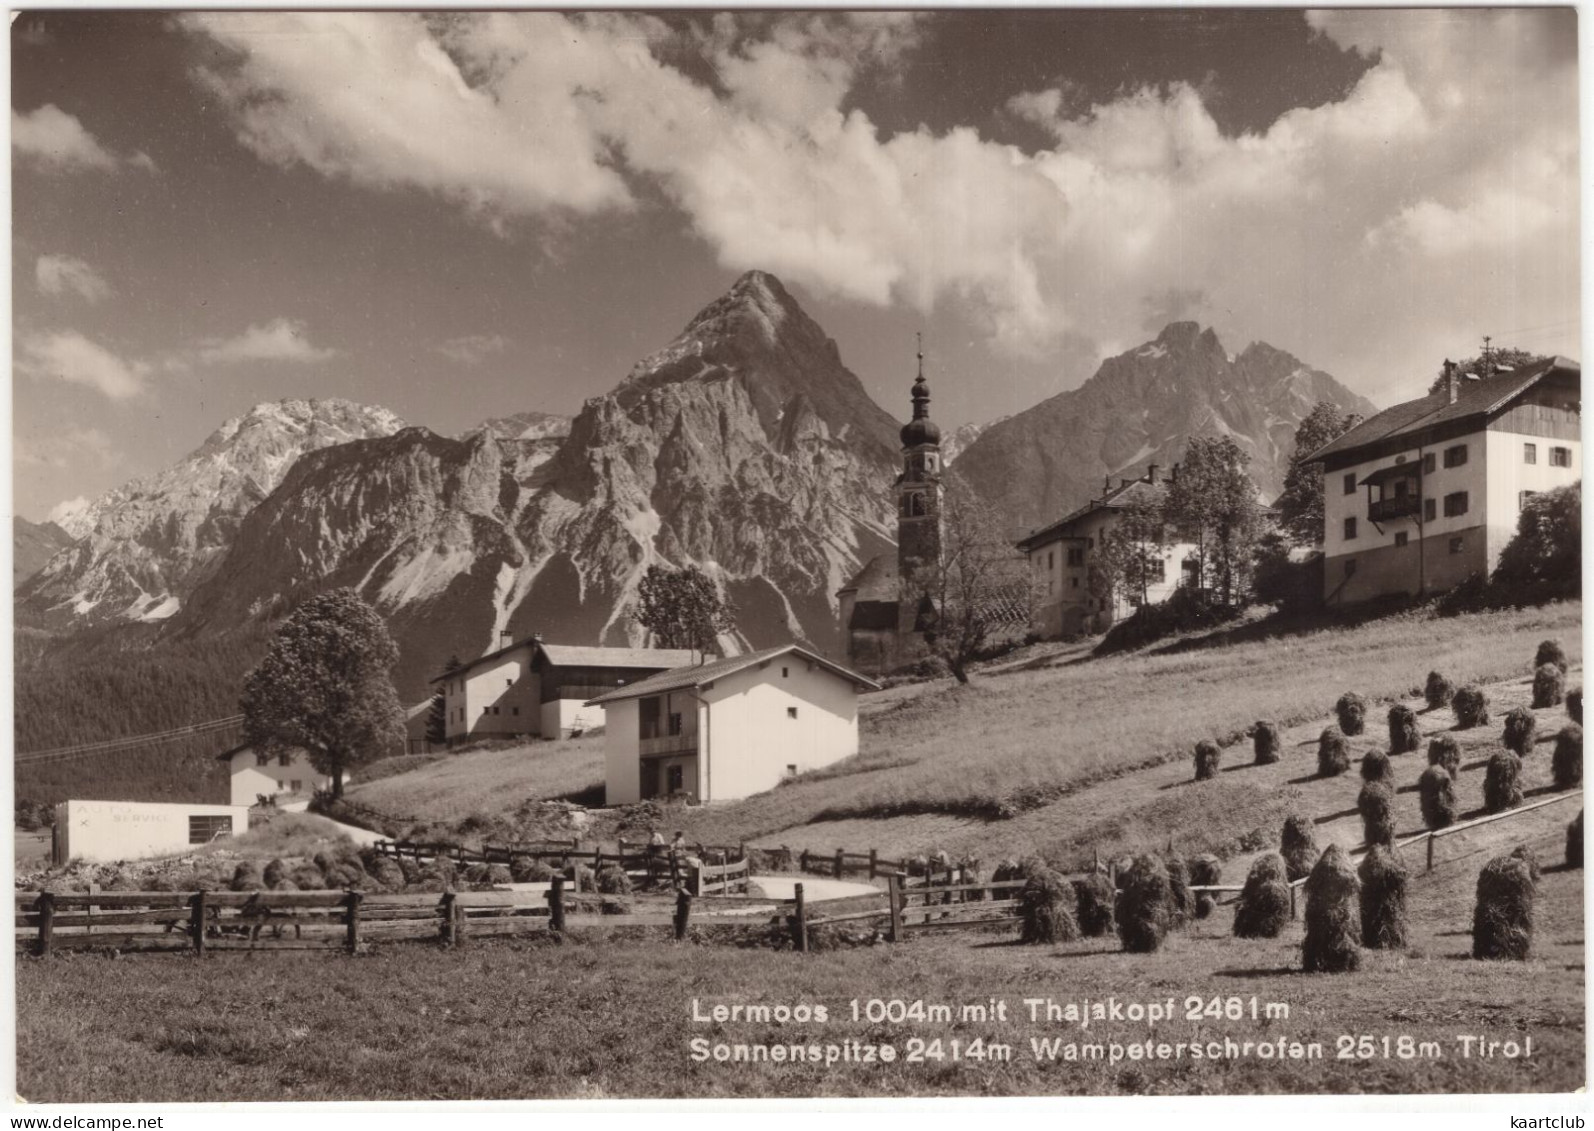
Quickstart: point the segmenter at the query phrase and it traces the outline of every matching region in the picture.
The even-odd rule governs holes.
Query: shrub
[[[1537,856],[1530,846],[1523,844],[1513,849],[1509,856],[1522,861],[1528,868],[1530,877],[1536,885],[1541,875],[1541,870]]]
[[[1087,937],[1100,937],[1113,933],[1115,924],[1114,908],[1116,892],[1111,880],[1101,872],[1093,872],[1086,878],[1073,881],[1076,900],[1076,918],[1081,934]]]
[[[1368,782],[1359,793],[1357,805],[1363,824],[1365,844],[1373,845],[1391,845],[1394,837],[1394,794],[1390,787],[1382,782]]]
[[[1454,788],[1454,780],[1442,764],[1432,764],[1424,771],[1419,780],[1420,805],[1425,826],[1432,831],[1445,828],[1454,823],[1456,816],[1456,804]]]
[[[1167,860],[1165,864],[1168,881],[1169,892],[1170,928],[1175,929],[1182,928],[1193,914],[1193,899],[1189,889],[1189,878],[1185,862],[1176,856]]]
[[[1557,735],[1552,756],[1552,777],[1556,789],[1563,790],[1574,788],[1581,783],[1582,761],[1581,751],[1582,737],[1580,724],[1572,723],[1564,727]]]
[[[1454,779],[1458,776],[1460,765],[1460,748],[1456,739],[1449,735],[1440,735],[1431,740],[1428,749],[1428,758],[1430,765],[1439,765]]]
[[[1253,737],[1253,749],[1256,764],[1270,764],[1279,761],[1282,753],[1282,740],[1279,727],[1273,722],[1259,721],[1254,728]]]
[[[1019,895],[1019,915],[1021,920],[1020,941],[1026,944],[1047,944],[1070,941],[1079,937],[1080,931],[1073,906],[1074,895],[1073,886],[1059,874],[1048,868],[1030,873]]]
[[[1538,645],[1533,664],[1535,671],[1545,665],[1553,665],[1564,673],[1568,668],[1568,663],[1564,648],[1558,639],[1546,639]]]
[[[1487,766],[1483,788],[1485,811],[1491,814],[1502,812],[1520,805],[1523,799],[1521,779],[1522,760],[1509,751],[1501,750],[1492,755]]]
[[[513,882],[547,882],[553,878],[554,871],[543,859],[535,857],[515,856],[511,858],[510,871]]]
[[[1535,887],[1528,864],[1512,856],[1500,856],[1490,861],[1479,873],[1473,927],[1473,957],[1483,959],[1526,959],[1531,951]]]
[[[1301,815],[1291,815],[1286,818],[1282,828],[1280,853],[1286,866],[1286,878],[1291,882],[1309,875],[1318,858],[1314,827],[1310,819]]]
[[[1338,727],[1330,726],[1322,731],[1319,742],[1318,757],[1318,776],[1325,777],[1336,776],[1344,772],[1350,766],[1350,756],[1345,734]]]
[[[1359,882],[1346,854],[1336,845],[1330,845],[1319,858],[1304,886],[1307,899],[1303,953],[1303,967],[1306,971],[1333,973],[1354,971],[1359,967],[1361,929],[1359,899]]]
[[[1546,663],[1537,668],[1534,676],[1532,706],[1536,709],[1548,708],[1560,705],[1564,699],[1565,681],[1565,673],[1563,669],[1553,664]]]
[[[1196,781],[1209,780],[1216,776],[1221,760],[1221,750],[1214,741],[1204,740],[1196,744],[1194,756],[1194,777]]]
[[[1360,885],[1360,908],[1363,946],[1372,949],[1398,949],[1406,946],[1406,889],[1408,873],[1390,848],[1378,844],[1367,853],[1358,870]]]
[[[1347,692],[1336,702],[1335,711],[1340,729],[1346,736],[1356,736],[1362,734],[1365,726],[1366,702],[1358,693]]]
[[[262,882],[268,888],[275,889],[280,882],[287,876],[287,870],[283,860],[279,858],[274,858],[265,865],[262,874]]]
[[[1415,751],[1420,748],[1421,735],[1416,714],[1412,709],[1402,704],[1396,704],[1388,711],[1388,726],[1390,741],[1389,754],[1394,755]]]
[[[243,861],[236,866],[229,884],[229,890],[236,892],[252,892],[262,890],[266,887],[261,871],[256,863],[252,861]]]
[[[1525,757],[1530,754],[1535,741],[1536,720],[1531,711],[1521,707],[1515,707],[1507,715],[1505,719],[1502,741],[1505,747],[1520,756]]]
[[[1578,815],[1569,825],[1566,833],[1565,860],[1568,868],[1582,869],[1583,865],[1583,812],[1581,809]]]
[[[1190,884],[1194,886],[1216,885],[1221,883],[1222,864],[1216,856],[1209,854],[1202,854],[1192,857],[1187,863],[1187,870]],[[1216,907],[1216,899],[1209,891],[1194,894],[1193,914],[1196,919],[1203,919],[1209,916]]]
[[[1487,724],[1489,720],[1486,697],[1483,691],[1473,686],[1469,685],[1456,690],[1452,700],[1452,708],[1457,721],[1456,728],[1463,730]]]
[[[1393,780],[1393,771],[1389,756],[1381,751],[1373,750],[1363,756],[1360,769],[1361,776],[1365,782],[1384,782]]]
[[[1169,928],[1171,895],[1166,866],[1157,856],[1143,855],[1135,858],[1131,866],[1123,876],[1122,900],[1117,919],[1117,929],[1124,951],[1132,953],[1150,953],[1160,949]]]
[[[1581,725],[1582,715],[1582,690],[1580,686],[1570,690],[1567,694],[1566,699],[1567,712],[1574,722]]]
[[[1450,705],[1454,692],[1454,688],[1450,681],[1436,671],[1430,671],[1427,678],[1424,689],[1425,702],[1430,709],[1438,709]]]
[[[1269,853],[1258,857],[1252,865],[1239,898],[1233,928],[1235,936],[1245,938],[1276,938],[1290,921],[1290,892],[1285,880],[1286,873],[1284,860],[1276,854]]]

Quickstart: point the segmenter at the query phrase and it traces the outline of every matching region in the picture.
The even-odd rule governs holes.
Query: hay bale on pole
[[[1276,723],[1269,721],[1257,721],[1253,733],[1253,751],[1256,765],[1277,763],[1282,755],[1282,738],[1280,729]]]
[[[1335,709],[1339,729],[1347,736],[1356,736],[1362,734],[1365,726],[1366,702],[1362,696],[1354,692],[1347,692],[1336,702]]]
[[[1075,899],[1073,885],[1049,867],[1032,870],[1019,893],[1020,941],[1025,944],[1036,945],[1064,942],[1079,938],[1080,930],[1073,905]]]
[[[1362,820],[1364,832],[1364,843],[1371,845],[1391,845],[1394,837],[1394,794],[1390,786],[1380,781],[1366,783],[1358,795],[1357,807]]]
[[[1555,741],[1552,757],[1552,780],[1557,790],[1567,790],[1580,786],[1582,773],[1581,754],[1582,735],[1580,725],[1572,723],[1562,728]]]
[[[1124,951],[1131,953],[1152,953],[1161,948],[1170,926],[1171,896],[1167,868],[1161,859],[1153,855],[1136,856],[1127,871],[1120,877],[1123,884],[1117,922],[1117,929]]]
[[[1241,938],[1276,938],[1291,919],[1290,890],[1286,881],[1285,861],[1277,854],[1268,853],[1258,857],[1251,866],[1237,904],[1232,933]]]
[[[1450,704],[1454,694],[1454,687],[1452,682],[1436,671],[1429,671],[1424,689],[1424,697],[1427,707],[1431,710],[1440,709]]]
[[[1211,854],[1200,854],[1190,858],[1186,865],[1191,886],[1206,886],[1221,884],[1222,866],[1218,858]],[[1210,892],[1195,893],[1193,910],[1194,918],[1203,919],[1209,916],[1216,907],[1216,900]]]
[[[1405,947],[1407,938],[1406,903],[1407,871],[1392,850],[1384,845],[1377,845],[1366,854],[1358,870],[1363,946],[1370,949],[1398,949]]]
[[[1390,743],[1389,754],[1392,756],[1418,750],[1420,746],[1421,736],[1416,713],[1404,704],[1395,704],[1389,710],[1387,718]]]
[[[1473,958],[1525,960],[1531,952],[1534,923],[1535,886],[1528,865],[1520,859],[1506,855],[1492,860],[1479,872],[1473,926]]]
[[[1555,707],[1562,703],[1565,693],[1565,669],[1552,663],[1541,664],[1536,670],[1534,677],[1532,706],[1536,709]]]
[[[1578,686],[1568,691],[1566,698],[1567,713],[1574,722],[1580,725],[1582,720],[1582,687]]]
[[[1528,844],[1522,844],[1513,849],[1509,855],[1520,860],[1528,867],[1531,878],[1536,885],[1541,877],[1541,868],[1536,854]]]
[[[1568,663],[1564,648],[1558,639],[1546,639],[1540,643],[1536,652],[1533,665],[1535,670],[1547,664],[1558,667],[1563,672],[1568,669]]]
[[[1483,787],[1484,806],[1487,813],[1494,814],[1519,806],[1524,798],[1521,780],[1522,763],[1520,758],[1509,751],[1501,750],[1491,756],[1487,765]]]
[[[1583,842],[1584,838],[1583,823],[1583,812],[1581,809],[1578,815],[1568,826],[1566,835],[1565,854],[1565,861],[1568,868],[1579,869],[1583,868]]]
[[[1315,839],[1315,827],[1310,819],[1300,814],[1292,814],[1285,819],[1281,834],[1280,854],[1285,864],[1287,879],[1292,882],[1307,876],[1317,861],[1319,855]]]
[[[1177,857],[1171,857],[1166,861],[1170,898],[1170,928],[1177,929],[1184,927],[1193,914],[1193,898],[1189,890],[1189,879],[1185,861]]]
[[[1347,856],[1338,845],[1330,845],[1322,854],[1304,885],[1307,898],[1305,917],[1306,932],[1303,947],[1303,969],[1309,972],[1337,973],[1354,971],[1359,967],[1361,927],[1358,878]]]
[[[1536,736],[1536,719],[1532,712],[1522,707],[1514,707],[1505,717],[1502,742],[1505,747],[1521,757],[1526,757],[1532,750]]]
[[[1432,831],[1448,827],[1456,820],[1455,782],[1443,765],[1436,764],[1428,766],[1419,779],[1420,806],[1425,826]]]
[[[1318,776],[1326,778],[1344,773],[1350,766],[1350,755],[1345,733],[1335,725],[1324,729],[1320,735],[1318,753]]]
[[[1430,741],[1428,751],[1429,764],[1442,766],[1453,780],[1458,776],[1461,756],[1459,744],[1453,736],[1447,734],[1437,736]]]
[[[1469,684],[1455,691],[1451,704],[1456,720],[1456,729],[1463,730],[1489,724],[1486,695],[1482,690]]]
[[[1204,740],[1196,744],[1194,755],[1194,780],[1199,781],[1210,780],[1216,776],[1221,762],[1221,748],[1212,740]]]
[[[1363,756],[1360,765],[1360,775],[1365,782],[1389,782],[1393,780],[1393,770],[1389,755],[1377,750],[1371,750]]]
[[[1073,881],[1076,901],[1076,918],[1081,934],[1086,937],[1101,937],[1113,933],[1115,922],[1114,909],[1117,893],[1110,879],[1103,873],[1096,871],[1084,878]]]

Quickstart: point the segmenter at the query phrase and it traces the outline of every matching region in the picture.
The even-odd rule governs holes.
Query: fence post
[[[47,891],[39,894],[37,905],[39,919],[38,926],[38,952],[41,957],[47,957],[51,952],[53,936],[53,924],[55,904],[55,894]]]
[[[602,848],[601,841],[595,845],[594,852],[594,862],[593,866],[594,878],[596,881],[596,876],[602,867]]]
[[[1434,865],[1434,836],[1430,833],[1427,839],[1427,847],[1426,870],[1432,872]]]
[[[898,942],[901,936],[901,874],[894,872],[887,875],[888,885],[887,891],[889,915],[888,940],[893,943]]]
[[[192,935],[195,953],[203,956],[205,949],[205,930],[206,900],[205,891],[198,891],[191,899],[192,906],[190,927]]]
[[[869,876],[872,881],[877,877],[878,871],[878,850],[872,847],[869,851]]]
[[[1297,909],[1297,897],[1298,887],[1294,884],[1290,884],[1290,907],[1292,920],[1298,918]]]
[[[552,879],[547,897],[550,905],[550,930],[562,933],[565,929],[564,878],[562,874],[555,874]]]
[[[838,847],[835,857],[835,878],[839,880],[843,878],[844,872],[844,850]]]
[[[800,854],[799,872],[807,872],[808,868],[808,850],[804,849]]]
[[[796,950],[805,953],[808,949],[808,941],[804,889],[804,884],[798,883],[794,885],[795,913],[793,921],[793,938]]]
[[[619,857],[619,866],[623,871],[625,867],[625,842],[622,837],[617,837],[617,854]]]
[[[347,949],[351,955],[357,953],[359,943],[360,909],[364,894],[355,890],[350,890],[347,894],[348,909],[346,922],[347,926]]]
[[[450,891],[443,893],[441,904],[441,936],[450,947],[457,943],[457,935],[455,921],[455,911],[456,893]]]
[[[674,937],[677,942],[683,941],[686,936],[692,898],[690,894],[683,890],[677,890],[677,902],[674,920]]]

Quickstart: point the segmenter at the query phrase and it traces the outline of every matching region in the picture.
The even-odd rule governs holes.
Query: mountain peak
[[[1210,327],[1203,329],[1197,321],[1177,321],[1167,324],[1155,340],[1155,344],[1177,349],[1191,349],[1197,346],[1222,349],[1214,330]]]

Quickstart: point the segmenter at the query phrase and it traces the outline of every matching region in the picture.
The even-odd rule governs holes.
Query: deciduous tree
[[[1229,436],[1192,438],[1187,448],[1178,479],[1169,483],[1164,510],[1169,526],[1193,533],[1198,546],[1198,585],[1204,588],[1216,580],[1224,604],[1231,605],[1245,592],[1254,546],[1263,529],[1263,511],[1257,500],[1257,487],[1246,470],[1251,459]]]
[[[447,678],[460,669],[462,665],[457,656],[450,656],[443,670],[444,681],[433,695],[427,722],[426,739],[429,744],[441,745],[447,742],[447,709],[446,704]]]
[[[654,563],[649,566],[638,586],[638,609],[634,615],[637,622],[652,633],[659,647],[710,650],[719,634],[734,632],[736,625],[736,607],[720,594],[712,579],[693,564],[677,571]]]
[[[1305,458],[1362,421],[1360,414],[1342,412],[1336,404],[1325,401],[1317,404],[1297,428],[1295,435],[1295,450],[1285,477],[1284,491],[1278,501],[1280,524],[1297,545],[1319,545],[1323,538],[1324,511],[1323,492],[1323,467],[1321,463],[1305,462]]]
[[[241,702],[245,741],[264,754],[278,753],[293,748],[304,748],[313,767],[331,777],[333,797],[342,797],[343,773],[390,753],[404,738],[404,717],[391,676],[399,653],[381,616],[352,589],[340,588],[313,597],[293,612],[276,633],[267,656],[247,677]]]

